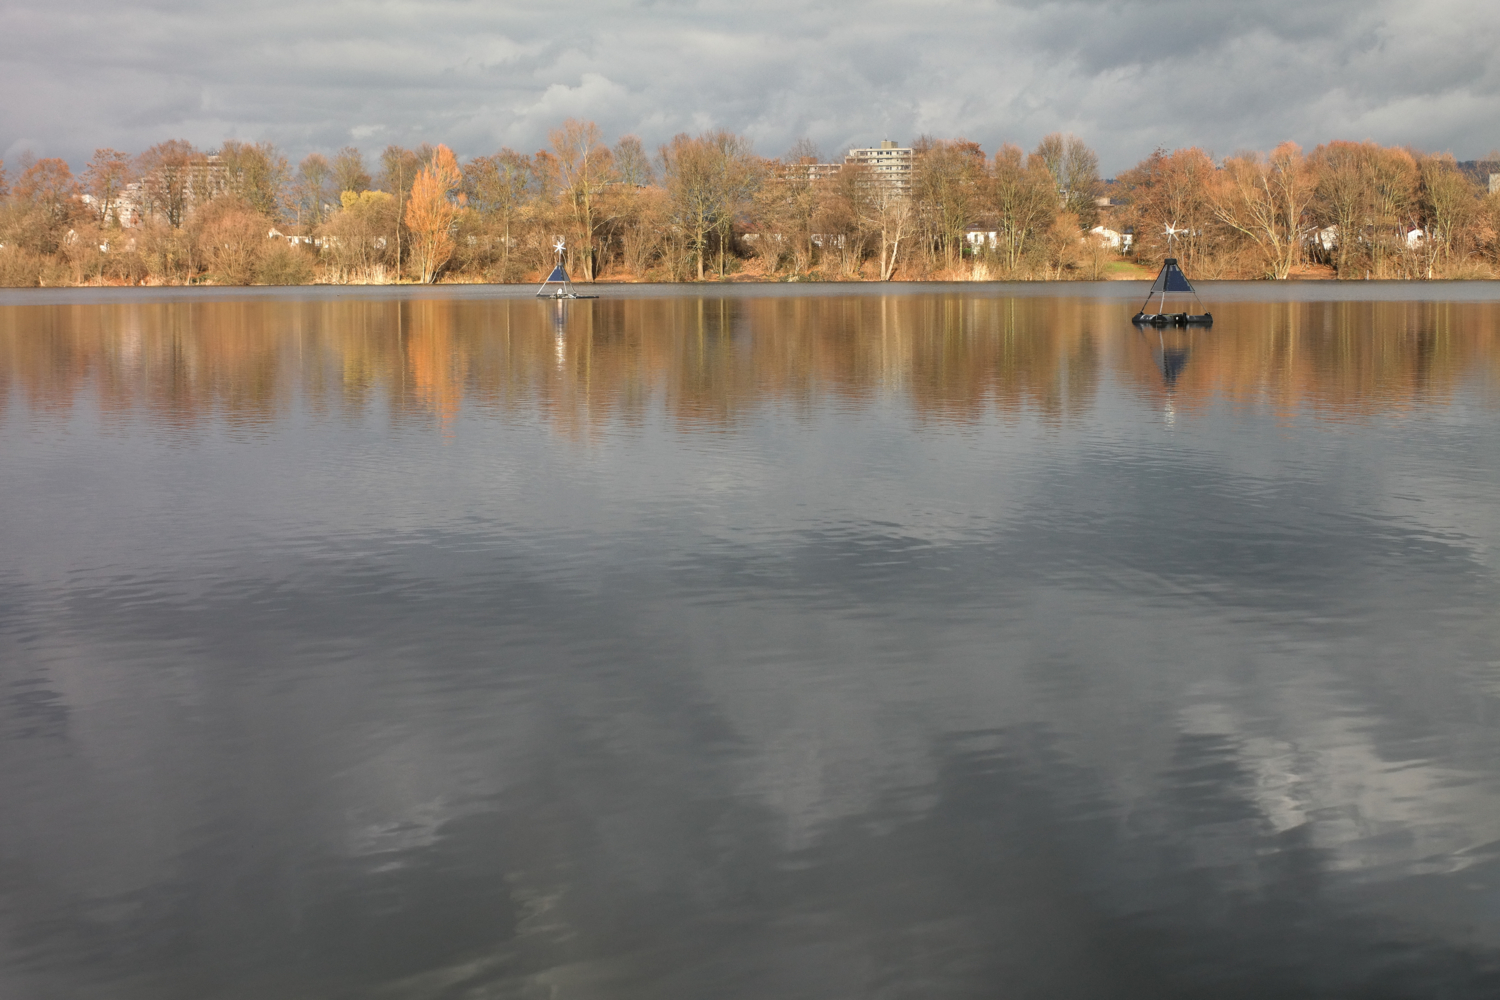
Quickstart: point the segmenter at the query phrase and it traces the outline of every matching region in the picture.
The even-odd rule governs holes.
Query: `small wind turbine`
[[[554,251],[560,261],[562,255],[565,249],[565,242],[563,238],[558,237],[554,245]]]
[[[1167,223],[1164,231],[1168,241],[1168,249],[1169,255],[1173,254],[1175,238],[1179,235],[1188,232],[1185,228],[1182,229],[1176,228],[1175,220]]]

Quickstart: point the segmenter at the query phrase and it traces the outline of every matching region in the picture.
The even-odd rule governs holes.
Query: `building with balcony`
[[[778,176],[784,180],[805,180],[814,182],[831,178],[835,176],[842,170],[843,164],[819,163],[808,158],[795,163],[789,164],[779,169]]]
[[[845,161],[846,165],[858,165],[867,169],[873,178],[904,193],[911,193],[914,155],[913,148],[899,147],[894,140],[883,140],[878,147],[850,149]]]

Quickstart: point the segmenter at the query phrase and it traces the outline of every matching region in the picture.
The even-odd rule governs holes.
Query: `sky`
[[[541,0],[533,3],[420,0],[349,2],[182,0],[7,0],[0,15],[0,156],[11,165],[23,154],[64,157],[79,169],[97,146],[133,152],[174,137],[211,149],[227,138],[273,142],[292,159],[353,144],[372,155],[389,144],[447,143],[462,157],[545,145],[548,131],[570,116],[597,121],[610,139],[633,133],[653,148],[677,133],[724,128],[747,135],[761,155],[778,156],[805,135],[832,159],[848,148],[929,135],[974,139],[992,153],[1004,141],[1030,148],[1051,131],[1072,132],[1096,149],[1106,175],[1126,169],[1157,148],[1200,145],[1219,157],[1292,139],[1307,148],[1332,139],[1369,139],[1476,158],[1500,146],[1500,5],[1490,0],[955,0],[824,3],[813,0]]]

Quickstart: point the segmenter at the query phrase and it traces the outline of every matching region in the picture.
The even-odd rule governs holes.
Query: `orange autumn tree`
[[[452,151],[444,145],[438,145],[433,153],[431,160],[419,173],[413,183],[405,214],[405,222],[412,235],[413,256],[418,267],[422,284],[434,282],[438,273],[451,256],[455,247],[452,226],[460,210],[463,196],[456,203],[449,195],[462,184],[462,176]]]
[[[1303,240],[1307,230],[1303,219],[1317,192],[1318,179],[1315,170],[1294,142],[1282,142],[1267,156],[1249,152],[1225,160],[1212,193],[1215,218],[1256,247],[1265,276],[1284,281],[1301,257]]]

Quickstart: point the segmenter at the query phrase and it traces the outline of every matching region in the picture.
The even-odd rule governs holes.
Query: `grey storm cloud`
[[[354,144],[372,152],[389,143],[445,142],[464,155],[544,145],[548,129],[570,116],[597,120],[611,137],[634,132],[652,146],[677,133],[722,127],[749,135],[761,153],[776,155],[805,135],[829,152],[889,137],[966,136],[991,149],[1006,141],[1029,147],[1049,131],[1075,132],[1096,148],[1107,171],[1121,170],[1158,146],[1200,145],[1220,155],[1290,139],[1308,146],[1334,138],[1371,139],[1474,157],[1500,145],[1500,5],[1476,0],[1268,0],[1260,3],[1133,0],[870,2],[855,4],[705,0],[504,3],[434,0],[323,3],[21,2],[0,9],[0,154],[11,160],[25,150],[82,163],[98,145],[134,151],[170,137],[210,147],[227,138],[273,141],[292,156]]]

